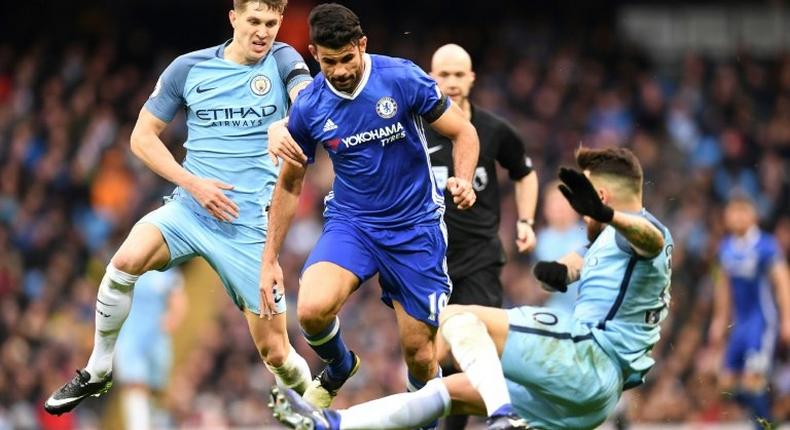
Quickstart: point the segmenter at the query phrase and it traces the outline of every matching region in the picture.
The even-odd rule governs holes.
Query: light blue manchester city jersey
[[[590,328],[595,339],[610,355],[615,356],[624,370],[625,389],[641,384],[644,376],[654,363],[649,353],[660,337],[660,324],[667,315],[670,297],[671,259],[673,244],[669,230],[647,211],[643,209],[639,214],[653,223],[664,236],[664,249],[654,258],[644,258],[635,253],[626,239],[611,226],[607,226],[590,246],[585,255],[579,283],[579,293],[574,312],[574,318]]]
[[[243,65],[224,59],[224,49],[230,42],[221,45],[188,53],[175,59],[162,74],[144,108],[163,121],[170,122],[180,108],[185,109],[188,137],[184,145],[187,151],[183,167],[199,177],[216,179],[231,185],[235,188],[224,192],[239,206],[241,216],[233,223],[264,226],[263,210],[276,182],[277,170],[268,157],[267,127],[273,122],[285,117],[290,103],[288,91],[301,82],[310,81],[309,71],[301,56],[289,45],[277,42],[263,59],[254,65]],[[196,213],[209,214],[184,190],[177,187],[174,197],[185,201]]]
[[[353,94],[337,92],[320,73],[301,94],[294,105],[290,116],[288,128],[312,163],[318,145],[324,147],[332,160],[335,174],[333,189],[326,199],[325,217],[352,220],[359,225],[386,228],[397,228],[440,219],[444,209],[444,199],[434,180],[424,134],[422,118],[430,122],[438,118],[449,106],[447,98],[442,95],[433,79],[410,61],[386,56],[365,54],[365,68],[361,82]]]

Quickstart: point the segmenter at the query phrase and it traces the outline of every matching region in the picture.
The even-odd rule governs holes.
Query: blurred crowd
[[[706,345],[716,245],[722,234],[721,204],[734,189],[743,190],[757,201],[763,227],[775,234],[788,256],[790,249],[790,56],[757,60],[745,51],[736,58],[715,60],[690,52],[677,64],[653,64],[645,54],[621,42],[609,28],[594,28],[589,38],[567,39],[505,20],[488,31],[485,42],[433,24],[431,32],[406,36],[369,24],[370,50],[410,58],[427,69],[432,51],[445,42],[456,41],[471,51],[477,76],[472,101],[509,119],[523,136],[543,185],[552,180],[559,164],[570,164],[577,146],[621,145],[634,149],[645,170],[645,205],[670,228],[675,240],[671,314],[654,351],[657,362],[645,385],[629,393],[621,415],[630,422],[709,422],[744,419],[740,411],[714,388],[720,352]],[[0,45],[0,429],[58,429],[99,427],[103,402],[87,402],[75,413],[54,419],[41,409],[43,398],[84,364],[92,344],[95,292],[104,267],[134,222],[173,188],[143,166],[129,151],[130,130],[160,71],[178,53],[163,49],[145,61],[130,61],[113,40],[100,43],[76,42],[56,52],[41,44],[30,46]],[[176,367],[163,403],[173,423],[192,427],[255,426],[272,421],[265,403],[271,378],[261,364],[239,312],[226,300],[217,319],[206,322],[199,341]],[[341,315],[345,338],[364,360],[359,376],[353,377],[336,402],[341,406],[406,389],[393,315],[380,301],[375,279],[356,293]],[[332,184],[331,165],[323,155],[310,170],[298,212],[282,258],[291,307],[300,266],[321,231],[321,200]],[[515,208],[507,175],[500,175],[503,199],[502,236],[510,259],[502,275],[508,304],[537,304],[546,298],[530,274],[531,256],[515,254]],[[790,418],[790,368],[778,365],[773,384],[777,417]],[[162,138],[179,158],[186,130],[179,116]],[[320,364],[301,338],[297,324],[291,322],[292,341],[317,372]],[[538,216],[537,230],[546,226],[543,217]]]

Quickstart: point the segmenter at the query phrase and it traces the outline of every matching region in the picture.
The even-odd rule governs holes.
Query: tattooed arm
[[[591,218],[601,223],[607,223],[613,226],[629,243],[636,253],[641,256],[651,258],[659,254],[664,246],[663,235],[656,226],[642,216],[633,215],[619,211],[605,204],[589,179],[584,173],[571,169],[562,167],[559,172],[559,177],[562,182],[558,187],[573,208],[580,214]]]
[[[613,226],[621,235],[627,239],[634,251],[641,256],[649,258],[654,257],[660,253],[664,246],[664,239],[662,234],[657,227],[644,217],[634,215],[619,211],[614,211],[613,219],[608,223]]]

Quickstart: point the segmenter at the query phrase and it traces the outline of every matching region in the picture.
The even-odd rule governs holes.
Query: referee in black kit
[[[502,307],[503,295],[500,275],[505,259],[502,244],[498,235],[500,216],[500,201],[495,162],[507,170],[514,183],[518,215],[516,244],[520,253],[530,252],[537,243],[533,227],[538,191],[538,179],[525,152],[523,142],[512,127],[502,119],[471,104],[468,98],[475,77],[469,54],[459,45],[449,44],[441,47],[434,53],[431,66],[431,74],[444,94],[451,98],[465,113],[477,130],[480,143],[480,154],[472,183],[478,199],[471,209],[457,210],[449,193],[444,194],[448,202],[444,217],[448,230],[447,261],[453,288],[449,304],[471,304],[498,307]],[[445,188],[446,180],[454,174],[452,167],[452,142],[426,126],[428,150],[436,179],[440,188]],[[468,416],[448,416],[444,423],[444,430],[464,429]],[[449,365],[444,367],[445,376],[455,371]]]

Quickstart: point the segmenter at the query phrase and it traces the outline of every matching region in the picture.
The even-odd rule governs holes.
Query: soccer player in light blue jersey
[[[151,270],[163,270],[196,256],[203,256],[219,275],[229,296],[244,313],[255,345],[267,367],[273,372],[278,383],[303,390],[310,379],[308,364],[290,346],[286,331],[285,302],[281,291],[269,292],[276,298],[267,311],[275,316],[268,319],[258,318],[261,308],[258,284],[262,248],[266,237],[266,205],[270,199],[278,172],[268,156],[267,128],[270,124],[285,117],[290,104],[310,80],[309,72],[300,55],[290,46],[275,41],[287,0],[234,0],[229,16],[234,38],[225,43],[179,56],[166,68],[140,113],[130,139],[132,151],[154,171],[177,186],[165,205],[144,216],[133,228],[108,265],[97,294],[94,348],[86,367],[47,399],[45,409],[54,415],[70,411],[87,396],[103,394],[112,384],[112,360],[117,336],[130,310],[134,285],[140,275]],[[185,160],[180,165],[158,137],[178,111],[184,109],[188,131]]]
[[[458,208],[469,208],[476,199],[471,183],[480,145],[474,127],[438,88],[434,80],[408,60],[366,53],[366,40],[356,14],[339,4],[323,4],[314,8],[309,16],[311,44],[310,49],[322,71],[302,93],[290,112],[287,128],[308,162],[313,162],[318,145],[324,147],[332,161],[335,175],[332,192],[325,198],[325,223],[323,233],[307,260],[302,273],[297,308],[298,317],[308,343],[327,365],[306,390],[305,398],[319,406],[328,407],[340,387],[357,370],[360,360],[342,341],[337,313],[350,295],[362,283],[379,272],[383,302],[395,309],[402,347],[409,373],[408,388],[417,390],[439,373],[434,341],[440,315],[452,290],[445,259],[447,240],[443,221],[444,199],[433,176],[423,128],[426,123],[454,142],[454,176],[446,180]],[[294,213],[307,165],[285,163],[273,196],[269,222],[269,238],[264,251],[260,285],[264,309],[273,309],[272,287],[283,283],[277,257]]]
[[[642,169],[635,155],[623,148],[599,149],[580,148],[576,155],[577,163],[583,172],[564,168],[560,170],[561,191],[575,210],[585,217],[590,247],[536,266],[535,275],[542,282],[562,291],[568,283],[579,280],[579,294],[573,315],[541,307],[524,306],[506,310],[487,307],[451,305],[441,315],[440,335],[464,372],[429,382],[421,391],[394,395],[342,410],[316,409],[291,390],[273,389],[272,400],[275,417],[293,429],[391,429],[414,428],[451,412],[488,415],[488,429],[524,429],[579,430],[597,428],[612,410],[624,390],[641,384],[646,373],[654,364],[650,351],[659,338],[659,325],[668,313],[672,244],[670,232],[642,206]]]
[[[163,272],[151,271],[140,277],[135,285],[134,305],[120,333],[116,347],[117,354],[114,371],[115,379],[121,386],[121,402],[126,430],[148,430],[152,428],[152,418],[151,395],[164,389],[168,380],[172,359],[172,351],[171,334],[183,320],[187,307],[187,299],[183,286],[183,276],[178,268],[173,268]]]
[[[718,381],[722,392],[735,393],[735,399],[748,409],[757,429],[764,428],[764,424],[772,420],[768,382],[773,362],[775,344],[779,337],[786,344],[790,343],[790,277],[786,260],[776,239],[759,228],[757,214],[754,205],[747,196],[735,195],[727,204],[724,215],[726,227],[729,233],[721,242],[719,248],[719,271],[714,294],[714,311],[709,333],[709,341],[715,346],[721,346],[731,328],[725,352],[723,368]]]

